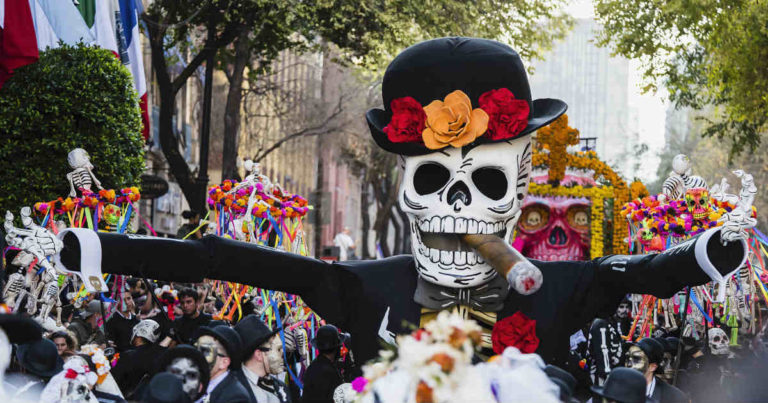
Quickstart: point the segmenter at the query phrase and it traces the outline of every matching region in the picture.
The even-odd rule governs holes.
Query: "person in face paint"
[[[626,362],[626,367],[632,368],[642,373],[647,383],[646,396],[651,398],[658,403],[682,403],[691,401],[687,395],[679,389],[671,385],[656,377],[655,374],[659,368],[663,358],[664,346],[659,342],[651,338],[644,338],[629,347]]]
[[[621,366],[621,359],[626,349],[622,337],[628,330],[629,326],[628,322],[630,310],[630,301],[625,297],[619,304],[614,314],[606,319],[598,318],[594,320],[590,327],[588,339],[588,344],[590,372],[593,384],[598,385],[602,385],[613,368]]]
[[[275,376],[285,372],[285,366],[283,358],[283,345],[278,333],[280,329],[271,330],[261,321],[257,315],[248,315],[234,326],[244,343],[242,354],[243,362],[241,368],[233,372],[240,382],[250,393],[252,400],[259,402],[276,403],[284,403],[292,401],[286,385]]]
[[[204,326],[199,329],[194,345],[205,357],[210,369],[210,381],[206,389],[207,400],[211,403],[248,403],[252,401],[247,391],[231,371],[239,367],[239,359],[242,343],[241,339],[237,332],[226,325],[219,325],[212,328]]]
[[[180,345],[167,351],[161,358],[158,367],[160,371],[167,372],[175,376],[182,381],[183,389],[192,401],[202,397],[208,385],[210,376],[208,364],[205,357],[199,350],[192,346],[188,345]]]

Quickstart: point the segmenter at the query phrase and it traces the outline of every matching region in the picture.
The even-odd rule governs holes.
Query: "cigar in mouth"
[[[500,275],[508,281],[511,287],[521,294],[528,295],[535,293],[540,287],[544,277],[540,270],[523,256],[520,252],[507,243],[504,239],[492,234],[466,234],[461,237],[462,241],[472,248],[484,258],[487,264],[494,268]]]

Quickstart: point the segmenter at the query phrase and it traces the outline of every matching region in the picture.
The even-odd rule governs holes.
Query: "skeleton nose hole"
[[[470,205],[471,201],[471,194],[469,189],[467,185],[462,181],[458,181],[451,186],[447,193],[447,201],[449,205],[454,205],[459,199],[466,206]]]

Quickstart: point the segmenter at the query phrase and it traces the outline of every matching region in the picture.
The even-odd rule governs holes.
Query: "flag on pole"
[[[138,19],[141,11],[140,6],[136,0],[119,0],[120,16],[117,29],[118,33],[122,29],[125,40],[127,52],[120,52],[121,56],[126,55],[122,60],[131,72],[134,80],[134,86],[139,96],[140,100],[139,105],[141,109],[143,126],[143,136],[146,142],[149,137],[149,121],[147,99],[147,89],[140,42]]]
[[[0,0],[0,88],[9,79],[15,69],[35,62],[39,57],[31,12],[28,0]]]
[[[95,40],[94,43],[102,48],[111,50],[115,55],[119,57],[118,50],[118,42],[116,32],[116,14],[119,14],[119,6],[116,0],[79,0],[79,4],[76,6],[83,18],[85,24],[89,29]]]

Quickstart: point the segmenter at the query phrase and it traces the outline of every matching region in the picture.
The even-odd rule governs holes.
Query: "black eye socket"
[[[492,200],[500,200],[506,195],[508,186],[507,178],[503,171],[497,168],[487,167],[476,169],[472,174],[472,181],[481,193]]]
[[[432,162],[421,165],[417,168],[414,174],[414,188],[419,195],[425,195],[433,193],[442,188],[450,179],[450,173],[447,168],[437,163]]]

